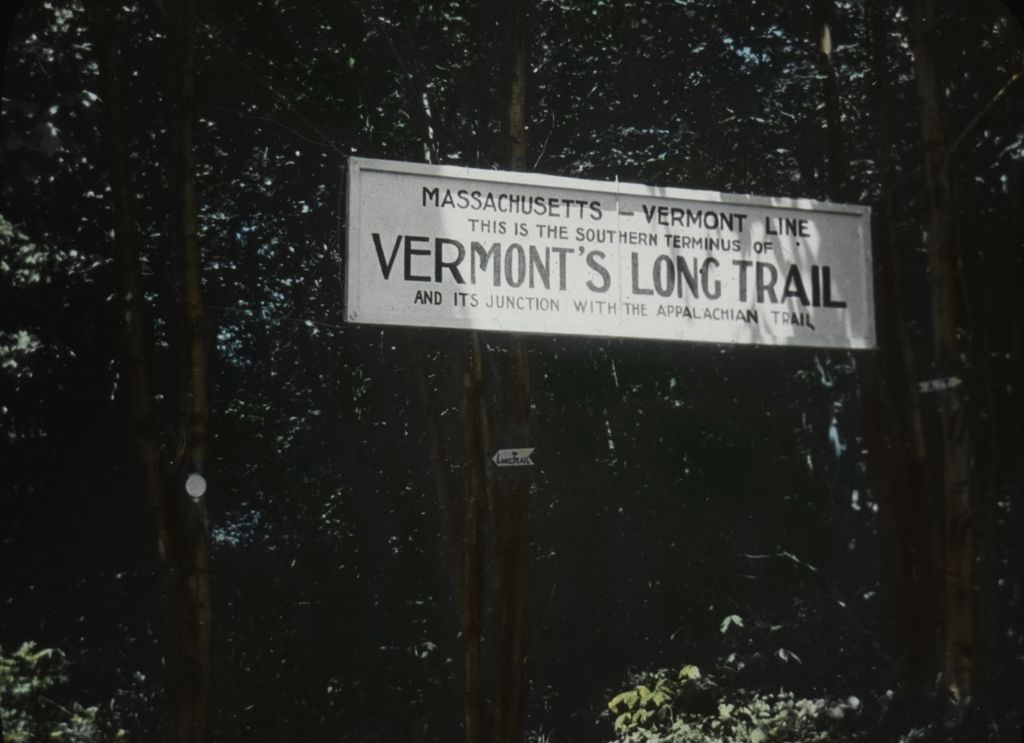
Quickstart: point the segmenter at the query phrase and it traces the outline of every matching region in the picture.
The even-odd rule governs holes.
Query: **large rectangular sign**
[[[349,159],[346,319],[358,323],[730,343],[855,348],[874,347],[873,301],[868,206],[749,196],[509,172],[353,158]]]

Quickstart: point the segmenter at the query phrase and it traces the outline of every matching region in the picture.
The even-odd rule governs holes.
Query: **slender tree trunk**
[[[123,325],[122,363],[131,413],[136,434],[137,453],[143,468],[145,493],[158,531],[158,550],[164,559],[172,544],[164,486],[164,479],[151,384],[150,336],[145,298],[145,287],[141,265],[142,238],[137,223],[133,184],[129,166],[128,139],[124,118],[123,93],[113,38],[114,16],[112,3],[105,0],[92,0],[86,4],[100,71],[100,83],[104,93],[106,124],[105,139],[113,202],[114,224],[114,260]]]
[[[527,667],[528,645],[527,598],[526,592],[528,565],[527,519],[532,473],[529,468],[510,468],[495,475],[492,502],[496,636],[497,671],[494,742],[516,743],[522,739],[528,687]],[[529,376],[527,351],[521,338],[515,337],[501,364],[501,435],[497,447],[517,447],[529,444],[531,440]]]
[[[942,93],[937,69],[935,16],[932,0],[916,0],[912,10],[913,22],[912,46],[918,92],[921,104],[921,129],[925,152],[925,165],[928,200],[927,247],[930,271],[935,371],[938,375],[964,377],[958,335],[961,307],[958,295],[956,255],[949,156],[941,108]],[[951,699],[960,706],[967,702],[972,692],[974,651],[972,580],[971,575],[973,544],[971,518],[969,436],[965,404],[960,387],[943,393],[940,399],[942,486],[945,517],[944,542],[944,680]]]
[[[113,40],[114,18],[113,4],[104,0],[94,0],[86,4],[99,64],[106,116],[106,135],[114,215],[115,266],[124,324],[123,363],[128,398],[144,477],[144,489],[156,528],[168,602],[170,643],[167,652],[169,670],[168,683],[174,741],[201,743],[205,738],[205,671],[208,667],[208,625],[194,626],[195,606],[209,607],[204,597],[208,594],[207,552],[204,541],[198,550],[190,549],[182,492],[171,484],[157,430],[150,357],[152,346],[147,316],[141,263],[142,238],[137,224],[133,184],[129,168],[128,139],[124,115],[124,97]],[[184,629],[191,624],[195,630],[191,635]]]
[[[472,19],[472,28],[475,47],[475,52],[471,84],[475,90],[476,116],[476,140],[475,165],[480,168],[493,162],[493,140],[490,129],[494,117],[492,92],[493,64],[491,56],[493,45],[495,14],[498,10],[494,0],[479,0],[475,4]]]
[[[465,449],[467,458],[467,476],[465,484],[462,569],[461,577],[463,588],[462,615],[464,654],[464,702],[468,743],[482,743],[487,740],[485,720],[481,651],[483,633],[484,573],[483,517],[487,504],[486,451],[489,444],[488,418],[485,398],[483,363],[478,335],[474,332],[471,336],[471,365],[464,378],[466,403]]]
[[[454,588],[462,641],[463,699],[464,720],[467,743],[485,743],[487,736],[481,650],[483,635],[484,584],[483,515],[487,500],[485,453],[489,439],[482,361],[477,335],[472,333],[468,368],[464,373],[464,448],[466,459],[462,496],[458,496],[455,482],[448,468],[438,412],[428,378],[423,351],[418,348],[413,354],[427,426],[427,433],[436,475],[444,552]],[[415,341],[410,335],[409,344],[414,347]]]
[[[491,667],[482,649],[485,632],[485,581],[487,569],[485,542],[488,512],[493,512],[493,494],[489,486],[487,455],[491,445],[483,353],[479,334],[475,330],[469,334],[468,351],[463,372],[463,428],[464,474],[461,493],[446,472],[437,475],[446,557],[454,585],[461,636],[464,728],[467,743],[489,743],[493,720],[488,711],[488,687],[491,680]],[[475,49],[473,69],[468,83],[477,90],[477,110],[476,165],[481,166],[491,161],[491,96],[493,29],[497,8],[491,0],[483,0],[476,5],[472,18]],[[422,352],[416,352],[416,361],[430,440],[436,467],[444,467],[439,419],[429,386]]]
[[[815,32],[818,45],[817,64],[821,81],[825,116],[828,159],[827,180],[827,198],[834,200],[842,199],[842,189],[845,183],[847,167],[843,133],[840,112],[839,90],[837,76],[832,56],[834,27],[834,0],[813,0],[813,12]]]
[[[828,156],[826,172],[826,199],[833,201],[844,201],[843,189],[847,167],[839,101],[839,85],[835,68],[832,62],[832,40],[834,32],[834,0],[813,0],[813,39],[819,46],[817,58],[821,88]],[[839,454],[827,467],[817,467],[811,475],[817,487],[829,500],[832,569],[838,573],[850,569],[847,549],[851,536],[849,520],[846,516],[849,506],[838,474],[842,465]],[[862,369],[859,360],[851,359],[857,369]]]
[[[196,56],[196,0],[177,0],[170,8],[175,33],[171,35],[176,88],[174,110],[176,139],[172,166],[177,170],[177,217],[182,259],[182,283],[186,372],[184,381],[186,409],[184,413],[185,453],[184,470],[177,479],[182,484],[185,477],[204,477],[207,445],[207,358],[201,294],[202,265],[199,235],[194,146]],[[181,743],[202,743],[207,737],[210,677],[210,592],[209,534],[205,492],[196,494],[197,481],[193,480],[192,497],[182,499],[182,561],[173,567],[171,598],[176,621],[174,630],[178,647],[177,660],[180,665],[174,698],[177,740]]]
[[[462,528],[459,521],[463,504],[456,494],[456,484],[451,472],[449,458],[440,424],[440,414],[428,375],[425,354],[413,332],[407,332],[405,341],[413,351],[412,355],[424,414],[428,444],[434,469],[438,500],[443,553],[455,588],[457,605],[461,607],[463,599],[463,588],[460,576],[462,572]]]
[[[495,443],[500,447],[520,447],[530,443],[529,373],[526,348],[520,336],[512,336],[506,352],[495,360],[494,415],[489,412],[484,370],[485,359],[479,335],[473,331],[464,377],[465,425],[464,431],[465,471],[461,518],[445,517],[445,531],[458,535],[461,549],[447,549],[455,580],[462,636],[465,728],[467,743],[518,743],[523,737],[527,694],[526,531],[530,474],[522,471],[490,472],[487,458],[492,450],[491,419],[495,418]],[[505,28],[508,37],[505,69],[508,94],[504,129],[506,165],[513,170],[526,170],[525,103],[528,55],[525,0],[517,0],[506,6]],[[475,80],[479,92],[477,157],[486,159],[490,113],[489,99],[490,59],[487,54],[490,3],[482,4],[475,19],[479,50]],[[486,561],[488,555],[493,589],[493,652],[483,655]],[[493,678],[493,716],[487,715],[487,690]],[[486,526],[490,526],[490,550],[485,549]],[[419,356],[421,387],[426,382]],[[427,416],[434,415],[427,404]]]
[[[977,667],[982,670],[1000,667],[995,649],[1000,627],[996,598],[998,574],[995,544],[997,525],[1000,453],[1006,450],[1000,444],[1010,440],[1001,430],[1004,419],[1000,404],[1000,388],[1004,389],[993,362],[1001,345],[998,331],[1005,327],[993,319],[999,316],[998,297],[1012,296],[1014,292],[1006,278],[1013,276],[1003,255],[973,255],[975,262],[983,264],[975,270],[984,274],[983,283],[990,289],[981,297],[977,297],[968,324],[972,329],[972,366],[976,371],[978,405],[974,409],[971,423],[973,430],[971,441],[974,451],[972,456],[975,476],[972,488],[978,513],[976,534],[977,560],[974,582],[978,586],[977,605],[977,624],[975,628]],[[975,699],[991,699],[995,690],[993,673],[978,674],[973,692]],[[984,214],[985,207],[975,199],[971,211]]]
[[[903,652],[896,677],[905,697],[916,700],[926,693],[939,666],[938,644],[941,609],[938,590],[940,584],[941,524],[930,502],[921,406],[915,378],[916,366],[909,331],[909,316],[904,300],[904,252],[897,241],[890,117],[889,61],[885,42],[885,24],[880,0],[868,0],[865,10],[871,49],[871,69],[875,89],[878,165],[882,198],[875,214],[876,226],[873,254],[875,264],[879,358],[865,376],[865,415],[872,474],[879,503],[883,535],[888,546],[890,571],[889,590],[895,609],[898,645]]]
[[[495,477],[493,518],[495,603],[497,626],[497,678],[493,740],[497,743],[518,743],[523,736],[528,686],[527,666],[528,648],[527,597],[527,518],[532,473],[526,468],[514,468]],[[527,165],[526,104],[528,55],[527,0],[510,0],[507,6],[508,62],[508,88],[506,130],[506,163],[511,170],[525,170]],[[521,336],[514,335],[500,367],[500,391],[501,445],[517,447],[528,445],[531,440],[529,369],[526,344]]]
[[[506,31],[508,40],[508,87],[506,131],[506,164],[509,169],[517,171],[527,170],[526,104],[527,82],[527,69],[529,52],[527,18],[527,0],[509,0],[507,7],[508,18]]]

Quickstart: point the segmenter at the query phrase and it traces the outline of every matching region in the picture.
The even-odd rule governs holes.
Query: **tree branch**
[[[215,43],[225,50],[229,56],[233,58],[238,65],[259,81],[284,108],[290,111],[312,132],[319,138],[322,146],[328,147],[343,157],[347,157],[348,153],[332,138],[312,123],[292,101],[292,97],[283,94],[268,80],[255,71],[230,44],[225,41],[222,36],[205,24],[200,24],[201,30],[205,33],[208,40]]]
[[[996,107],[1001,100],[1007,96],[1010,91],[1024,76],[1024,70],[1019,70],[1013,74],[982,111],[977,114],[964,128],[952,144],[947,154],[947,167],[953,159],[958,150],[967,138]]]

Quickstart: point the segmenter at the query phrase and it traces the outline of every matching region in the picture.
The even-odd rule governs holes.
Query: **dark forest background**
[[[354,0],[350,2],[29,0],[14,14],[5,57],[0,155],[0,716],[6,741],[326,741],[1018,741],[1024,707],[1024,263],[1024,48],[1019,24],[999,2],[611,0]],[[879,349],[857,352],[376,328],[343,323],[345,167],[353,155],[871,205]],[[492,425],[530,431],[538,466],[509,481],[487,465]],[[922,392],[920,381],[954,378],[955,388]],[[187,476],[206,478],[200,498],[185,494]]]

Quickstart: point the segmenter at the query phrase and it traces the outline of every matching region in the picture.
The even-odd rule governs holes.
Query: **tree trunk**
[[[527,624],[526,603],[527,541],[526,527],[531,475],[524,467],[493,473],[486,459],[493,450],[491,424],[493,418],[496,447],[525,447],[530,441],[529,372],[525,345],[518,335],[511,336],[506,351],[495,360],[494,409],[489,413],[484,354],[479,335],[473,331],[464,377],[464,432],[465,474],[461,518],[455,518],[454,487],[439,480],[446,544],[454,579],[462,634],[465,730],[468,743],[519,743],[524,733],[527,686]],[[525,0],[517,0],[506,6],[507,44],[504,69],[508,93],[504,129],[506,165],[512,170],[526,170],[525,103],[528,55]],[[482,97],[478,111],[478,159],[486,156],[490,110],[487,102],[491,70],[488,49],[489,4],[480,6],[475,21],[479,50],[475,80]],[[489,556],[493,593],[493,655],[483,653],[486,561]],[[440,438],[420,353],[416,360],[436,460]],[[493,678],[493,717],[488,717],[485,691]],[[490,550],[485,549],[486,526],[490,530]]]
[[[836,72],[832,57],[834,25],[834,0],[813,0],[813,12],[815,33],[818,44],[817,64],[822,85],[825,118],[828,159],[827,180],[827,199],[836,200],[842,199],[842,189],[845,183],[847,166],[840,112],[839,91]]]
[[[834,30],[834,0],[813,0],[813,37],[819,48],[817,57],[827,145],[826,199],[833,201],[844,201],[843,187],[847,168],[841,119],[839,115],[839,86],[835,68],[832,62],[832,41]],[[831,539],[831,569],[838,574],[849,569],[848,545],[852,536],[847,515],[849,504],[839,474],[842,464],[839,453],[836,458],[825,467],[816,467],[811,475],[821,493],[828,497]],[[856,368],[861,369],[861,364],[851,358]]]
[[[527,517],[533,468],[510,468],[495,475],[492,512],[494,558],[493,562],[495,594],[497,671],[495,729],[492,740],[502,743],[517,743],[522,739],[528,684],[527,670],[528,638],[526,582],[527,570]],[[500,371],[501,384],[500,437],[496,443],[498,447],[520,447],[531,443],[529,375],[527,351],[521,338],[515,337],[502,360]]]
[[[486,733],[481,652],[483,633],[484,568],[483,549],[483,512],[486,502],[486,482],[487,414],[484,397],[483,371],[478,338],[474,332],[471,336],[470,361],[463,377],[465,474],[461,499],[450,470],[440,423],[440,417],[428,377],[425,357],[411,332],[407,340],[414,349],[414,363],[418,379],[438,493],[444,554],[453,585],[462,639],[463,699],[464,720],[467,743],[485,743]]]
[[[145,302],[145,291],[141,263],[142,239],[137,222],[124,113],[124,99],[113,39],[114,19],[113,3],[95,0],[86,4],[99,65],[106,120],[106,136],[114,216],[115,268],[124,323],[123,364],[128,399],[144,476],[144,490],[157,531],[159,555],[163,566],[169,618],[168,679],[173,741],[200,743],[205,739],[206,694],[209,648],[208,611],[208,552],[206,540],[191,544],[186,537],[191,529],[182,487],[173,486],[158,436],[151,371],[151,341]],[[187,446],[193,455],[201,454],[205,436],[199,435]],[[203,416],[189,424],[202,434]],[[197,398],[205,409],[205,398],[200,394]],[[203,361],[195,368],[203,370]]]
[[[936,376],[965,378],[958,332],[961,308],[957,284],[957,261],[954,237],[949,151],[944,130],[941,106],[942,95],[937,68],[934,8],[931,0],[916,0],[912,10],[913,22],[912,47],[917,85],[921,106],[921,129],[925,152],[925,169],[928,199],[927,246],[931,286],[933,346]],[[972,582],[971,574],[973,545],[971,518],[969,438],[965,404],[961,387],[943,392],[940,398],[942,485],[945,518],[944,539],[944,682],[951,699],[960,706],[968,702],[972,689],[974,656]]]
[[[475,165],[479,167],[490,166],[494,161],[494,139],[491,133],[491,124],[494,118],[494,102],[492,90],[493,70],[492,52],[494,45],[495,14],[498,10],[495,0],[478,0],[475,5],[472,17],[472,34],[475,46],[475,52],[471,79],[468,83],[475,90],[476,118]]]
[[[464,662],[464,702],[468,743],[483,743],[487,740],[484,710],[483,682],[481,668],[481,647],[483,632],[484,575],[483,516],[487,503],[486,449],[489,445],[488,419],[485,399],[483,364],[478,334],[471,334],[471,366],[464,379],[466,404],[465,448],[467,460],[467,476],[465,484],[462,565],[462,615]]]
[[[493,740],[497,743],[519,743],[524,731],[528,678],[527,674],[528,636],[526,583],[528,542],[526,528],[532,472],[530,468],[511,468],[496,475],[493,496],[495,606],[497,623],[497,678]],[[507,80],[506,163],[510,170],[527,170],[526,104],[528,51],[527,0],[512,0],[507,4],[508,64]],[[514,335],[501,361],[499,372],[501,404],[499,446],[520,447],[530,445],[531,433],[528,353],[522,336]]]
[[[128,137],[124,119],[123,94],[113,37],[114,16],[112,3],[107,0],[92,0],[86,4],[100,72],[100,84],[104,93],[105,135],[114,217],[114,261],[123,326],[122,362],[130,411],[136,433],[137,453],[143,469],[145,494],[158,532],[158,550],[163,560],[172,546],[161,456],[151,385],[150,333],[145,300],[145,288],[141,264],[142,237],[138,228],[128,153]]]
[[[174,108],[176,141],[173,167],[177,170],[178,231],[182,257],[184,340],[186,371],[184,380],[186,408],[184,412],[185,456],[183,471],[176,480],[183,485],[185,477],[195,478],[204,476],[207,444],[207,362],[201,292],[201,256],[199,236],[194,147],[196,44],[195,0],[179,0],[170,8],[175,33],[171,35],[176,91]],[[210,677],[210,590],[209,531],[204,492],[196,494],[199,480],[193,479],[192,497],[182,499],[181,517],[182,561],[173,567],[171,600],[174,607],[179,669],[174,700],[177,739],[181,743],[202,743],[207,736]]]
[[[930,502],[921,406],[915,378],[916,365],[909,333],[909,319],[904,300],[904,254],[896,237],[896,218],[893,194],[894,183],[890,126],[889,62],[885,41],[885,27],[880,0],[869,0],[865,9],[871,48],[871,67],[877,105],[875,112],[881,199],[876,209],[873,253],[876,272],[878,358],[865,375],[865,417],[872,478],[879,504],[882,530],[889,554],[889,593],[894,603],[898,646],[903,652],[896,674],[903,698],[920,699],[929,689],[939,664],[940,603],[938,589],[940,584],[941,524]]]
[[[527,7],[528,0],[510,0],[507,5],[508,71],[508,88],[506,130],[506,165],[510,170],[523,171],[528,169],[527,160],[526,111],[527,71],[529,51]]]

